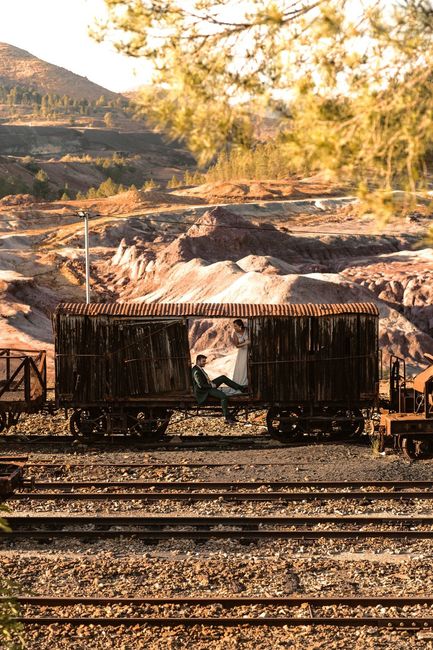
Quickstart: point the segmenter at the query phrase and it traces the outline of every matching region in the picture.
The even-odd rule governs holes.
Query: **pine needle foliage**
[[[13,619],[19,615],[19,609],[11,594],[11,587],[5,582],[0,579],[0,596],[8,598],[0,602],[0,647],[6,650],[20,650],[25,647],[22,633],[23,627]]]
[[[179,188],[182,184],[179,178],[175,175],[173,175],[171,179],[167,182],[167,189],[174,189]]]
[[[22,632],[22,625],[13,620],[19,615],[19,610],[12,596],[12,591],[11,586],[5,579],[0,579],[0,596],[8,598],[0,601],[0,647],[6,650],[19,650],[25,647]],[[10,532],[10,528],[5,520],[0,517],[0,530],[4,532]],[[0,505],[0,511],[8,511],[6,507]]]
[[[277,142],[261,143],[253,148],[243,148],[237,147],[228,152],[221,152],[216,161],[203,176],[203,182],[229,182],[243,179],[248,180],[282,179],[290,175],[301,171],[297,166],[296,162],[291,158],[290,153],[284,144]]]
[[[213,162],[218,154],[234,146],[245,148],[254,146],[254,121],[259,116],[274,117],[278,122],[281,154],[293,168],[307,171],[326,170],[354,186],[365,201],[376,202],[385,211],[394,209],[392,189],[403,189],[409,204],[426,185],[426,165],[433,138],[433,0],[253,0],[235,5],[229,0],[105,0],[108,19],[95,28],[96,38],[115,40],[118,49],[133,57],[145,57],[155,64],[154,86],[141,99],[142,109],[174,138],[183,139],[202,164]],[[254,165],[263,164],[265,174],[267,166],[261,152]],[[253,165],[243,153],[244,165]]]
[[[142,187],[142,190],[147,191],[151,191],[158,188],[159,187],[157,183],[152,178],[145,181]]]

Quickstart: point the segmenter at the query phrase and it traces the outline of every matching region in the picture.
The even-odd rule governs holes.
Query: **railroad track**
[[[29,433],[30,434],[12,434],[0,435],[0,442],[10,444],[46,446],[50,447],[57,446],[71,446],[82,445],[92,447],[106,447],[110,449],[120,446],[122,447],[129,446],[136,448],[163,449],[176,447],[191,448],[228,445],[236,448],[251,445],[261,444],[273,448],[282,446],[267,435],[257,435],[253,436],[243,435],[211,435],[165,435],[160,441],[146,441],[144,437],[122,435],[102,436],[95,435],[88,438],[75,438],[70,435],[45,435]],[[291,445],[300,446],[301,443],[290,443]]]
[[[238,468],[246,463],[214,462],[184,462],[180,463],[172,462],[142,462],[138,463],[130,462],[110,463],[98,462],[82,463],[84,462],[38,461],[28,460],[28,456],[12,456],[8,456],[0,457],[0,462],[5,461],[12,462],[12,460],[26,462],[26,467],[53,468],[63,467],[72,468],[96,468],[100,467],[121,468],[200,468],[231,467]],[[291,460],[279,462],[275,461],[262,462],[250,461],[247,462],[248,467],[289,467],[294,464]],[[394,481],[377,481],[372,483],[384,484],[387,483],[394,484]],[[352,482],[343,481],[339,481],[334,484],[345,484],[352,485]],[[433,486],[433,482],[422,482]],[[406,481],[408,485],[413,481]],[[358,482],[357,483],[362,484],[365,482]],[[420,483],[415,480],[414,483]]]
[[[168,627],[201,625],[211,627],[297,626],[372,627],[416,631],[433,628],[433,597],[356,596],[352,597],[295,595],[286,597],[247,597],[243,596],[103,598],[93,597],[20,596],[15,599],[24,611],[15,620],[25,625],[40,626],[56,625],[81,626],[141,626]],[[123,537],[137,538],[149,544],[176,539],[204,542],[211,539],[233,539],[246,544],[268,539],[316,540],[321,539],[335,540],[394,539],[406,540],[433,539],[433,516],[393,515],[254,516],[112,515],[15,515],[7,517],[13,532],[0,534],[0,540],[7,544],[27,540],[46,543],[56,539],[78,539],[86,542]],[[148,501],[167,499],[192,501],[219,499],[240,501],[357,499],[367,501],[405,499],[433,499],[433,481],[314,481],[304,482],[282,481],[184,481],[180,482],[139,480],[129,481],[39,481],[9,499],[62,499],[113,500],[130,499]],[[161,467],[210,466],[206,463],[182,464],[159,463],[119,463],[119,467]],[[61,463],[28,463],[37,467],[62,467]],[[112,464],[89,463],[88,467],[113,467]],[[95,490],[122,490],[122,492],[91,492]],[[74,467],[86,467],[80,463],[75,463]],[[215,462],[216,467],[228,465]],[[270,463],[254,463],[265,466]],[[216,616],[215,605],[219,605]]]
[[[237,435],[206,434],[200,435],[166,435],[159,441],[148,442],[142,437],[117,435],[111,436],[93,436],[89,438],[75,438],[70,435],[44,435],[31,433],[29,434],[12,434],[0,435],[0,443],[11,445],[31,447],[47,447],[51,450],[57,447],[70,448],[79,445],[92,448],[116,449],[121,448],[158,450],[189,449],[193,450],[222,449],[227,450],[245,448],[264,449],[295,448],[320,444],[365,446],[368,442],[368,438],[357,440],[347,440],[327,438],[316,439],[308,438],[304,441],[290,442],[280,442],[271,438],[268,434],[260,434],[249,436],[245,434]]]
[[[7,519],[12,532],[0,532],[0,539],[7,541],[19,539],[29,539],[76,538],[89,540],[96,539],[110,539],[125,536],[151,541],[174,539],[202,540],[215,539],[258,540],[263,539],[358,539],[378,538],[411,540],[416,539],[433,539],[433,516],[368,516],[364,515],[282,516],[241,517],[237,516],[198,516],[166,515],[162,516],[108,515],[56,515],[31,516],[9,515]]]
[[[114,626],[148,625],[153,626],[192,626],[196,625],[217,626],[320,626],[357,627],[361,626],[395,628],[415,631],[433,627],[433,616],[412,616],[396,614],[389,616],[377,616],[375,612],[368,611],[360,614],[360,609],[381,608],[381,613],[387,608],[432,607],[433,598],[429,596],[403,597],[385,596],[350,597],[297,595],[286,597],[217,597],[138,597],[131,598],[32,596],[17,596],[14,601],[21,607],[51,609],[79,606],[90,608],[90,612],[78,617],[70,613],[66,616],[58,615],[39,616],[25,615],[17,617],[14,621],[29,625],[42,625],[65,624],[74,626],[89,625]],[[144,613],[133,616],[123,616],[120,612],[112,616],[91,616],[91,607],[111,607],[146,608]],[[217,617],[192,614],[193,609],[186,615],[179,616],[175,608],[196,607],[204,608],[218,605],[225,610],[235,609],[235,615],[228,616],[225,612]],[[330,608],[351,608],[357,610],[355,615],[335,615],[335,609],[331,617],[325,612],[318,613],[317,609]],[[173,606],[175,615],[167,616],[149,615],[148,611],[150,607],[156,608],[162,606]],[[307,606],[311,616],[290,615],[290,610]],[[256,608],[248,614],[236,615],[236,608]],[[269,615],[266,609],[280,608],[274,615]],[[2,597],[0,602],[7,599]]]
[[[38,481],[33,484],[33,489],[44,489],[56,486],[60,488],[76,487],[121,487],[125,486],[132,487],[145,487],[153,489],[157,487],[176,489],[179,487],[196,489],[201,487],[210,488],[251,488],[265,486],[275,489],[284,488],[296,489],[303,488],[307,489],[316,488],[354,488],[377,487],[398,490],[405,488],[428,488],[433,491],[433,481],[312,481],[269,481],[265,479],[261,481],[238,481],[234,482],[220,481],[147,481],[143,480],[125,481],[110,481],[88,480],[67,482],[63,481]]]
[[[129,536],[153,542],[169,539],[191,539],[195,540],[220,539],[256,540],[263,539],[356,539],[377,538],[400,539],[433,539],[433,517],[427,516],[350,515],[249,517],[227,516],[199,517],[191,516],[77,515],[56,514],[31,516],[12,515],[8,517],[13,532],[1,535],[5,541],[23,539],[77,538],[88,540]],[[144,502],[169,499],[191,501],[223,499],[229,501],[298,501],[356,499],[369,504],[377,500],[431,500],[433,496],[433,483],[429,481],[416,481],[327,482],[321,481],[305,483],[287,481],[273,482],[212,482],[100,481],[40,481],[32,485],[32,490],[16,493],[7,499],[70,500],[139,500]],[[75,492],[84,488],[109,489],[114,487],[133,489],[133,492]],[[368,491],[367,487],[380,487],[383,491]],[[238,490],[252,488],[256,491],[242,492]],[[295,490],[291,492],[281,492],[282,488]],[[258,491],[264,487],[271,491]],[[137,488],[149,490],[137,492]],[[192,490],[207,490],[198,493]]]
[[[145,481],[141,480],[129,481],[95,481],[37,481],[30,484],[29,491],[16,492],[8,499],[17,500],[108,500],[139,500],[145,502],[165,500],[180,501],[211,501],[219,499],[226,501],[271,501],[292,502],[301,501],[358,500],[364,502],[399,500],[403,501],[422,500],[433,501],[433,481],[366,481],[362,482],[326,481],[306,482],[276,481],[253,481],[235,482],[213,481]],[[98,492],[90,491],[84,492],[75,491],[88,488],[106,491]],[[123,488],[122,492],[105,490]],[[373,491],[369,488],[381,488]]]

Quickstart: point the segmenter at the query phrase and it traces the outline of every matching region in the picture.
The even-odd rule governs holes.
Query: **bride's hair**
[[[237,319],[233,321],[233,324],[237,325],[242,328],[245,329],[245,325],[241,319]]]

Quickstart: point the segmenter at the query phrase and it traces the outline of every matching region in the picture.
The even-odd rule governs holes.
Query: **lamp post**
[[[88,224],[90,215],[89,212],[82,210],[78,210],[77,215],[84,220],[85,249],[85,264],[86,286],[86,304],[90,304],[90,275],[89,252],[89,235]]]

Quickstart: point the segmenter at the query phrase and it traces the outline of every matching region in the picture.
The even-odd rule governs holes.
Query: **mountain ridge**
[[[90,101],[97,100],[102,94],[108,99],[116,99],[121,96],[87,79],[62,67],[43,60],[25,50],[4,42],[0,42],[0,84],[8,86],[21,86],[33,89],[45,94],[67,95],[75,99],[86,99]]]

